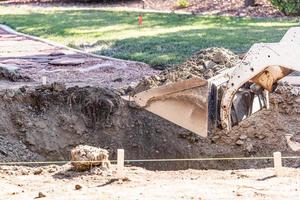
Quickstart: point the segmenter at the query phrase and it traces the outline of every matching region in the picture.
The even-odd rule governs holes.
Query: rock
[[[300,151],[300,143],[298,142],[296,142],[290,139],[294,136],[291,134],[286,134],[285,136],[288,146],[294,151]]]
[[[267,136],[264,134],[260,134],[256,133],[254,136],[259,139],[262,140]]]
[[[300,92],[298,88],[294,87],[293,87],[290,91],[292,95],[297,96],[300,94]]]
[[[48,55],[51,56],[60,56],[67,55],[62,51],[55,51],[53,52],[52,52]]]
[[[217,63],[218,64],[225,64],[229,59],[226,54],[225,54],[221,51],[217,51],[213,56],[213,62]]]
[[[57,83],[55,82],[51,84],[52,90],[58,92],[64,91],[66,88],[65,84],[61,83]]]
[[[71,58],[65,57],[63,58],[55,59],[49,62],[49,64],[54,65],[77,65],[84,64],[85,62],[85,60],[83,59]]]
[[[21,173],[21,175],[29,175],[29,172],[25,170],[22,170]]]
[[[71,150],[71,157],[71,163],[75,168],[77,170],[83,171],[91,169],[92,167],[99,166],[103,167],[103,168],[108,170],[110,168],[109,155],[107,150],[99,148],[86,145],[79,145]],[[76,161],[74,162],[72,162],[72,161]]]
[[[23,93],[27,92],[26,91],[26,88],[23,86],[24,87],[20,87],[19,90]]]
[[[220,136],[218,135],[216,135],[211,138],[212,142],[217,142],[220,138]]]
[[[47,196],[41,192],[39,192],[37,197],[35,198],[43,198]]]
[[[44,171],[40,168],[38,169],[37,169],[32,173],[35,175],[39,175]]]
[[[0,79],[2,79],[14,82],[19,81],[29,81],[30,79],[29,77],[20,75],[18,71],[19,70],[18,66],[10,65],[8,65],[0,64]]]
[[[124,80],[120,77],[118,78],[116,78],[112,81],[115,82],[122,82]]]
[[[247,135],[243,134],[241,135],[240,135],[239,139],[242,140],[246,140],[247,139]]]
[[[153,77],[156,81],[160,81],[161,79],[158,75],[154,75]]]
[[[48,170],[48,173],[52,173],[56,171],[56,170],[51,168],[51,169]]]
[[[204,78],[207,79],[208,79],[214,76],[214,73],[212,69],[210,69],[206,71],[204,75]]]
[[[246,146],[246,150],[250,153],[253,152],[254,147],[252,143],[248,143]]]
[[[206,69],[212,68],[217,65],[215,62],[208,60],[209,61],[204,61],[204,65]]]
[[[11,65],[4,64],[0,64],[0,67],[5,69],[9,72],[13,73],[17,73],[17,72],[20,68],[16,65],[9,64]]]
[[[9,98],[13,98],[15,94],[16,93],[12,90],[8,89],[7,91],[6,89],[5,95]]]
[[[297,99],[296,97],[294,101],[299,104],[300,104],[300,97],[297,97]]]
[[[244,143],[244,141],[239,139],[240,140],[238,140],[234,143],[239,146],[243,145]]]
[[[252,124],[246,121],[243,122],[239,125],[243,128],[249,128]]]
[[[81,185],[77,184],[75,186],[75,190],[79,190],[83,187]]]

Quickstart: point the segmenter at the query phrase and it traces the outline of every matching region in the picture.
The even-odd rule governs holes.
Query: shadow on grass
[[[83,46],[86,49],[92,48],[95,49],[93,53],[124,59],[135,60],[147,63],[154,67],[159,69],[172,66],[181,63],[195,52],[201,49],[211,47],[225,47],[237,53],[245,52],[250,48],[252,44],[262,42],[278,42],[282,37],[287,29],[287,27],[283,26],[282,27],[270,28],[264,28],[258,27],[254,29],[251,27],[235,27],[223,29],[214,28],[187,30],[189,31],[181,31],[173,33],[161,34],[153,37],[153,36],[131,38],[114,41],[107,41],[99,40],[91,45]],[[103,48],[102,45],[107,47],[107,44],[112,44],[107,48]]]
[[[54,10],[52,11],[33,11],[27,14],[12,14],[0,15],[0,23],[5,23],[19,31],[38,36],[48,38],[54,38],[64,42],[76,48],[85,48],[85,50],[95,53],[129,60],[133,60],[145,62],[157,68],[162,68],[175,65],[183,61],[200,49],[215,46],[228,48],[236,52],[245,52],[253,43],[262,42],[278,42],[286,30],[291,26],[295,26],[298,22],[267,19],[256,19],[225,17],[199,16],[173,14],[143,13],[144,24],[140,29],[137,24],[138,12],[124,12],[88,10]]]

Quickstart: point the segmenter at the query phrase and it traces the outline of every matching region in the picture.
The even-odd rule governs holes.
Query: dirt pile
[[[283,152],[292,152],[291,148],[287,142],[287,136],[291,134],[291,140],[296,142],[299,137],[300,130],[298,126],[300,111],[300,90],[297,88],[285,83],[280,83],[275,92],[270,95],[270,102],[271,106],[270,110],[264,110],[253,115],[249,118],[233,128],[229,133],[221,130],[215,130],[211,137],[211,141],[217,143],[234,144],[242,148],[246,155],[256,155],[257,153],[266,155],[268,150],[266,151],[266,146],[272,147],[275,150]],[[298,155],[299,155],[299,152],[293,152]]]
[[[81,171],[90,170],[92,167],[99,166],[104,170],[108,170],[110,167],[110,163],[109,158],[108,160],[109,155],[107,150],[90,146],[86,145],[81,145],[77,146],[71,150],[71,163],[74,167],[77,170]]]
[[[30,81],[30,78],[26,76],[22,76],[18,71],[18,70],[19,69],[14,66],[5,66],[0,64],[0,80],[5,80],[15,82],[19,81],[23,81],[27,82]]]
[[[238,55],[235,54],[229,50],[223,48],[219,48],[213,47],[215,48],[210,48],[202,50],[196,53],[189,59],[180,65],[175,68],[169,69],[164,70],[162,73],[148,77],[141,81],[134,89],[134,94],[151,88],[170,83],[188,79],[193,77],[197,77],[201,78],[208,79],[218,74],[226,68],[230,68],[237,64],[240,60]]]

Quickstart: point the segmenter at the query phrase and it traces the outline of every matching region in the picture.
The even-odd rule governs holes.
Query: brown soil
[[[116,149],[123,147],[126,151],[126,159],[171,158],[218,157],[270,156],[275,151],[280,151],[285,155],[298,155],[300,154],[291,150],[286,143],[285,134],[290,133],[295,135],[299,134],[299,118],[300,108],[295,101],[299,101],[299,97],[288,92],[283,95],[275,94],[272,99],[272,110],[260,112],[247,120],[227,134],[221,131],[211,135],[206,139],[201,138],[194,134],[168,122],[139,108],[133,107],[125,101],[121,99],[119,95],[107,89],[88,87],[83,88],[73,87],[66,89],[58,85],[53,84],[52,86],[45,86],[23,92],[19,91],[11,91],[3,93],[0,98],[1,114],[1,127],[3,137],[8,135],[16,141],[21,141],[27,149],[47,160],[62,160],[69,159],[69,153],[71,148],[79,144],[86,144],[105,148],[109,150],[111,159],[116,159]],[[143,166],[153,169],[166,169],[207,168],[224,169],[271,166],[272,160],[264,161],[229,161],[162,163],[147,163]],[[12,156],[2,156],[4,160],[17,161],[22,156],[17,152]],[[299,162],[285,159],[287,166],[299,166]],[[243,142],[237,143],[238,139]]]
[[[240,60],[240,56],[236,55],[229,50],[222,48],[209,48],[207,49],[201,50],[193,55],[187,60],[183,63],[175,68],[167,69],[158,74],[149,77],[145,77],[134,89],[133,93],[137,93],[155,87],[159,86],[164,85],[182,80],[185,80],[194,77],[208,79],[218,74],[226,68],[230,68],[236,65]]]
[[[35,86],[29,82],[27,86],[15,87],[19,82],[9,82],[11,87],[0,90],[0,128],[1,132],[0,159],[4,161],[55,160],[64,160],[69,159],[71,148],[79,144],[101,147],[108,150],[112,159],[116,159],[116,150],[124,147],[126,159],[175,158],[220,157],[271,156],[274,151],[280,151],[285,155],[299,155],[299,152],[295,152],[290,149],[285,138],[285,133],[293,134],[293,140],[299,137],[299,116],[300,112],[299,101],[300,96],[297,89],[286,85],[280,86],[276,93],[271,96],[272,108],[254,115],[236,127],[229,133],[218,131],[210,134],[208,138],[202,138],[161,118],[146,111],[120,98],[120,89],[104,88],[103,80],[110,81],[100,73],[97,80],[101,83],[95,86],[72,86],[68,80],[56,79],[64,84],[54,83],[42,86]],[[209,77],[225,67],[231,67],[233,62],[238,62],[238,57],[227,50],[215,48],[201,51],[194,56],[184,64],[175,69],[163,72],[144,80],[152,80],[156,77],[155,85],[165,84],[170,81],[177,81],[172,79],[162,80],[172,74],[184,80],[192,76]],[[133,163],[131,164],[144,166],[150,169],[158,169],[163,170],[196,168],[207,169],[258,168],[272,165],[272,160],[252,160],[248,161],[168,162],[146,163]],[[295,167],[299,166],[299,160],[286,160],[284,165]],[[125,81],[120,83],[120,87],[124,88],[129,83]],[[70,82],[77,84],[78,76],[72,76],[74,82]],[[83,79],[87,85],[94,83],[87,79]],[[23,77],[22,64],[18,73]],[[112,76],[118,73],[117,69],[111,72]],[[210,60],[216,64],[212,65],[206,62]],[[154,73],[149,68],[149,74]],[[121,93],[127,93],[122,88]],[[59,65],[58,69],[65,68]],[[138,77],[143,75],[137,73]],[[77,67],[72,65],[72,69]]]

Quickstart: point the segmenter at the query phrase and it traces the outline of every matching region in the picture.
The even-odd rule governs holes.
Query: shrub
[[[190,4],[188,1],[189,0],[178,0],[176,3],[177,7],[182,8],[186,8],[191,5]]]
[[[271,4],[277,8],[283,13],[288,16],[300,16],[300,0],[270,0]]]

